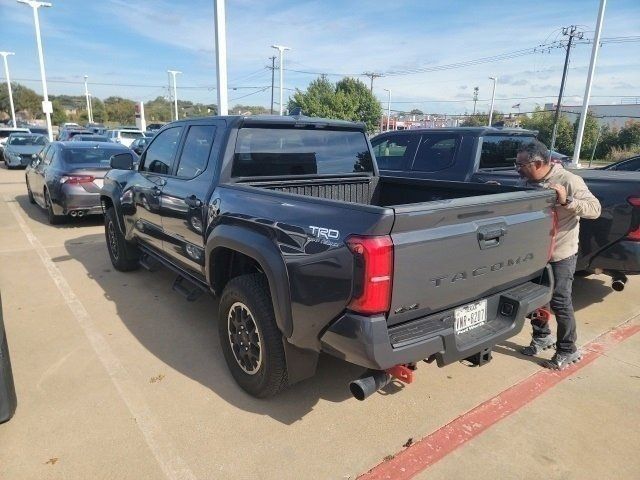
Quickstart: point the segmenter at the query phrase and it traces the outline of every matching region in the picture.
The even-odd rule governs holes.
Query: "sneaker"
[[[547,368],[559,370],[563,370],[571,364],[576,363],[580,361],[582,357],[582,352],[578,351],[572,353],[570,352],[561,352],[557,351],[554,355],[551,360],[544,361],[542,364],[545,368]]]
[[[545,337],[534,337],[529,345],[520,350],[523,355],[534,356],[543,351],[555,346],[555,342],[550,335]]]

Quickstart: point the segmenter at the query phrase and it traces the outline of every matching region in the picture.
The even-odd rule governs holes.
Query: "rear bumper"
[[[366,317],[347,311],[331,325],[321,338],[322,350],[332,355],[358,365],[373,369],[383,370],[399,364],[413,363],[434,356],[439,367],[467,358],[519,333],[523,326],[527,315],[548,303],[551,299],[553,283],[551,269],[547,265],[542,284],[529,282],[487,297],[487,324],[460,335],[454,333],[454,309],[412,320],[403,324],[387,327],[385,316]]]
[[[592,270],[599,269],[627,274],[640,274],[640,242],[627,240],[620,240],[604,250],[591,260],[589,267]]]
[[[54,204],[54,212],[59,215],[65,215],[69,214],[73,211],[83,211],[83,215],[103,214],[100,199],[100,193],[94,193],[86,192],[81,186],[73,185],[65,185],[61,188],[59,197]]]

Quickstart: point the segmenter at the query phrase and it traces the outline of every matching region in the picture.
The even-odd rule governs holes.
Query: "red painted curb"
[[[359,480],[372,480],[391,479],[396,480],[409,479],[426,469],[459,447],[483,432],[494,424],[518,410],[557,384],[592,362],[612,347],[639,332],[640,325],[626,323],[598,337],[583,347],[584,354],[582,360],[562,371],[556,371],[544,369],[537,372],[488,400],[400,452],[391,459],[378,465],[368,472],[358,477]]]

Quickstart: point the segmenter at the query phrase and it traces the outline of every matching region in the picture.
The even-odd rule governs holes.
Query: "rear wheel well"
[[[211,275],[212,288],[217,295],[221,295],[222,291],[230,280],[241,275],[257,273],[265,275],[262,268],[258,262],[253,258],[240,252],[225,247],[221,247],[214,250],[211,255],[209,262],[209,266]]]

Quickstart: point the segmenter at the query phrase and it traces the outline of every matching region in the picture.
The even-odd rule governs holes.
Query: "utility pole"
[[[493,87],[492,94],[488,124],[489,128],[492,124],[492,119],[493,115],[495,98],[496,86],[498,78],[496,77],[489,77],[489,79],[493,81]]]
[[[590,97],[593,77],[599,46],[603,20],[606,4],[606,0],[601,0],[599,10],[592,50],[590,64],[583,102],[582,110],[575,145],[572,165],[576,167],[580,167],[580,154]],[[593,158],[593,153],[589,164],[590,167]]]
[[[13,52],[8,52],[2,51],[0,54],[3,58],[4,62],[5,74],[7,84],[9,99],[10,103],[11,115],[13,126],[15,129],[17,127],[14,104],[13,100],[11,83],[10,78],[7,56],[16,54]]]
[[[373,82],[375,78],[379,78],[383,76],[383,75],[378,73],[372,72],[366,72],[361,75],[371,78],[370,79],[370,92],[372,92],[373,88]]]
[[[272,48],[279,50],[279,59],[280,81],[280,96],[279,113],[281,117],[284,112],[283,98],[284,92],[284,51],[292,49],[282,45],[272,45]]]
[[[474,103],[473,114],[475,117],[476,111],[476,106],[478,99],[479,87],[475,86],[477,87],[474,87],[473,100]]]
[[[569,27],[563,27],[562,32],[563,36],[570,36],[566,48],[566,53],[560,89],[558,98],[554,120],[551,143],[549,149],[549,155],[551,158],[551,153],[555,145],[557,134],[558,123],[561,109],[562,100],[566,79],[571,48],[574,40],[574,38],[583,39],[583,32],[577,30],[577,26],[573,25]]]
[[[391,90],[389,89],[383,89],[388,92],[387,119],[386,127],[386,131],[389,131],[390,125],[390,108],[391,94]]]
[[[272,116],[274,112],[273,110],[274,96],[274,90],[275,68],[275,62],[276,56],[272,56],[271,58],[270,56],[271,62],[271,67],[267,67],[270,68],[272,73],[271,76],[271,103],[270,112]]]

